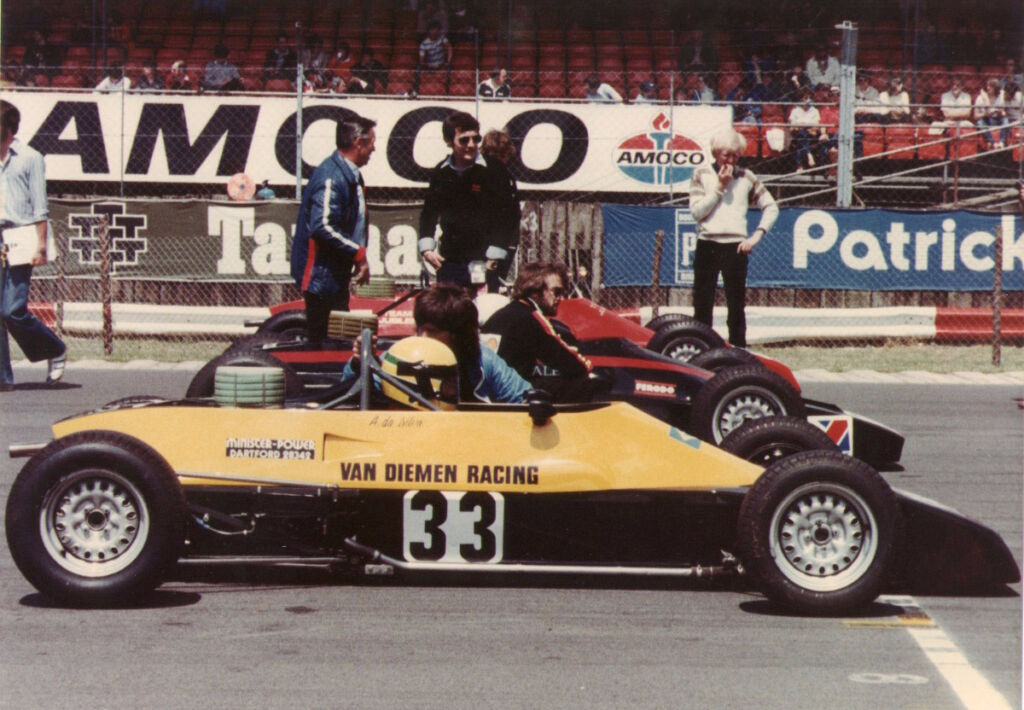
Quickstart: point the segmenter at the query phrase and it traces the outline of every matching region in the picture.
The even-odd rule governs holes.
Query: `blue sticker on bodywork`
[[[703,442],[699,438],[693,437],[674,427],[670,427],[670,437],[679,441],[695,449],[699,449]]]

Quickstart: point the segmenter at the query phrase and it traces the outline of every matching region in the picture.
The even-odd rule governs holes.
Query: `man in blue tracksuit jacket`
[[[318,347],[326,336],[329,315],[332,310],[347,310],[349,303],[349,287],[353,274],[358,284],[367,283],[370,274],[366,256],[368,222],[364,186],[359,169],[367,164],[375,148],[375,121],[354,115],[338,123],[336,134],[337,149],[315,169],[305,188],[297,217],[291,257],[291,274],[302,293],[305,303],[308,340],[311,345]]]

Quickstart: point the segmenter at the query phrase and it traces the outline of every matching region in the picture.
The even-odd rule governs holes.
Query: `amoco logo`
[[[614,152],[615,164],[627,177],[649,185],[666,185],[689,181],[695,167],[703,163],[706,157],[697,142],[681,134],[670,132],[671,121],[661,112],[652,122],[652,130],[646,133],[635,135],[623,140]]]

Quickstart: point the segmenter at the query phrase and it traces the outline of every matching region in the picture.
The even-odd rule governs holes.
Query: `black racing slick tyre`
[[[244,336],[235,341],[225,349],[223,353],[247,352],[260,349],[264,346],[270,344],[288,344],[305,335],[305,330],[290,329],[279,332],[274,331],[258,332]]]
[[[732,431],[749,420],[775,416],[803,417],[804,405],[799,393],[781,376],[760,366],[745,365],[723,369],[702,385],[694,399],[690,414],[690,432],[703,440],[717,445]]]
[[[725,342],[720,335],[707,325],[687,316],[682,316],[665,324],[654,333],[647,345],[647,349],[683,362],[687,361],[697,354],[711,349],[725,346]]]
[[[109,431],[88,431],[69,435],[50,443],[27,463],[12,485],[6,507],[6,533],[11,556],[26,579],[45,596],[63,605],[97,607],[132,603],[161,584],[169,567],[176,563],[183,550],[187,518],[185,498],[174,472],[155,451],[132,437]]]
[[[754,483],[741,504],[738,526],[738,550],[743,566],[770,600],[796,613],[815,615],[842,615],[857,611],[877,598],[887,580],[895,559],[900,531],[899,507],[895,495],[880,474],[867,464],[835,452],[810,451],[791,456],[770,466]]]
[[[274,367],[283,370],[285,374],[285,398],[300,397],[305,390],[299,375],[287,364],[276,358],[270,353],[259,350],[245,351],[246,350],[233,351],[229,350],[204,365],[193,378],[186,392],[186,398],[210,397],[214,396],[216,371],[219,366],[239,366]]]
[[[711,349],[697,354],[688,360],[688,364],[703,369],[716,372],[728,367],[744,365],[754,365],[763,366],[760,360],[750,352],[742,348],[725,346]]]
[[[692,318],[681,313],[666,313],[654,317],[643,326],[653,331],[657,331],[669,323],[687,320]]]
[[[256,333],[265,333],[267,332],[278,333],[293,329],[300,329],[304,331],[307,327],[305,311],[301,309],[294,309],[280,312],[271,316],[262,322],[257,329]]]
[[[721,441],[720,448],[741,458],[766,467],[786,457],[806,451],[822,450],[829,451],[838,451],[838,447],[824,431],[804,419],[788,417],[771,417],[748,421],[732,431]]]

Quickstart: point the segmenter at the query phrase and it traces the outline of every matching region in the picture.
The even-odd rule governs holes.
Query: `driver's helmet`
[[[381,358],[383,371],[395,376],[409,384],[410,389],[435,406],[447,410],[454,409],[458,390],[456,357],[450,348],[436,339],[419,336],[410,336],[396,342]],[[382,391],[387,398],[403,406],[419,409],[429,409],[424,404],[386,379],[382,378]]]

